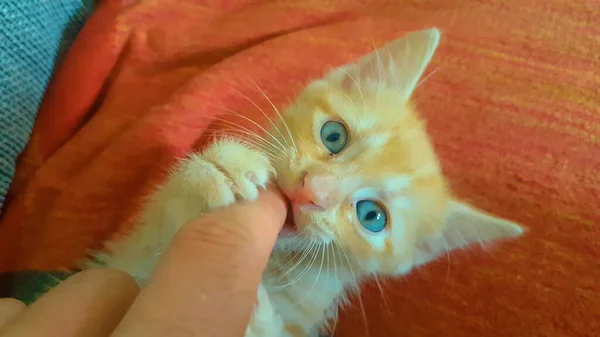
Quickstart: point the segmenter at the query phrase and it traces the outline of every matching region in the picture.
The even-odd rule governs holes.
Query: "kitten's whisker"
[[[297,150],[297,147],[293,138],[291,131],[288,126],[285,120],[278,109],[264,91],[255,81],[250,78],[248,79],[251,81],[270,104],[273,108],[277,115],[279,119],[282,123],[287,131],[289,138],[292,143],[293,147]]]
[[[375,42],[371,37],[371,39],[376,57],[377,63],[378,83],[378,89],[376,97],[376,109],[378,109],[379,105],[380,96],[382,89],[382,82],[383,84],[382,77],[382,61],[379,54],[378,49],[375,44]]]
[[[333,247],[331,244],[327,244],[327,248],[326,252],[327,256],[327,262],[326,266],[327,274],[327,278],[328,280],[331,279],[331,275],[330,260],[330,254],[331,256],[330,249],[328,248]]]
[[[269,157],[269,158],[274,161],[278,159],[269,149],[264,147],[264,145],[254,140],[238,135],[234,135],[230,134],[223,130],[211,130],[215,136],[221,136],[227,138],[237,139],[245,145],[253,148]]]
[[[391,311],[386,297],[384,293],[384,291],[377,274],[374,274],[374,278],[377,285],[379,289],[380,293],[382,297],[383,302],[387,312],[391,315]]]
[[[348,97],[350,96],[343,91],[335,88],[333,89],[340,93],[348,100],[355,110],[359,110],[358,109],[356,105],[353,101],[350,97]]]
[[[321,271],[323,270],[323,262],[325,259],[325,246],[323,245],[317,245],[317,252],[315,253],[315,257],[321,255],[321,264],[319,267],[319,272],[318,270],[316,277],[315,275],[315,280],[312,285],[308,291],[304,296],[298,303],[300,303],[307,299],[309,294],[311,293],[317,284],[321,275]],[[320,249],[323,248],[323,250]]]
[[[359,92],[359,94],[361,98],[363,106],[363,113],[366,113],[366,103],[360,84],[359,86],[359,82],[346,70],[342,68],[341,69],[342,71],[350,77],[350,78],[355,84]]]
[[[302,254],[295,251],[291,251],[287,254],[294,256],[283,257],[277,259],[277,267],[281,272],[277,275],[269,279],[268,282],[271,283],[272,288],[279,287],[282,285],[278,285],[276,281],[283,279],[288,274],[292,272],[302,261],[308,254],[307,245],[310,249],[310,242],[306,242],[302,248]],[[297,263],[291,268],[287,268],[291,261]],[[297,256],[300,255],[300,257]]]
[[[302,254],[300,258],[296,261],[295,265],[290,268],[277,277],[273,279],[272,280],[272,281],[279,280],[283,278],[287,275],[289,274],[303,262],[310,253],[315,243],[314,241],[307,241],[304,248],[306,248],[306,246],[309,246],[308,249],[304,249]],[[286,286],[284,286],[278,285],[280,286],[275,285],[276,287],[280,287],[282,288]]]
[[[438,67],[433,70],[425,77],[420,80],[415,87],[416,88],[423,84],[423,83],[435,74],[442,68],[440,67]]]
[[[265,138],[259,135],[255,132],[241,125],[237,124],[230,120],[224,118],[218,117],[213,118],[219,122],[225,123],[232,126],[234,130],[240,129],[252,134],[259,139],[265,143],[271,146],[275,149],[281,152],[283,152],[284,151],[280,148],[276,146],[278,145],[269,141]],[[237,116],[239,115],[232,114],[231,115]]]
[[[285,286],[290,286],[296,283],[302,279],[310,270],[313,266],[316,261],[317,257],[317,253],[313,251],[315,250],[320,251],[320,244],[316,243],[311,247],[313,247],[311,250],[312,257],[309,263],[306,267],[297,278]]]
[[[282,258],[286,258],[293,254],[294,253],[298,253],[298,246],[299,248],[301,244],[306,243],[309,238],[308,236],[303,236],[301,240],[295,244],[295,246],[288,251]],[[304,249],[299,249],[302,251],[304,251]],[[306,246],[306,245],[307,244],[303,245]],[[305,248],[304,246],[303,248]]]
[[[243,142],[247,144],[258,148],[262,152],[263,152],[271,158],[275,160],[277,158],[276,153],[272,152],[275,149],[269,148],[267,144],[261,142],[255,138],[254,139],[245,137],[235,133],[241,132],[245,135],[252,136],[256,137],[260,139],[260,137],[251,132],[246,132],[241,130],[235,129],[217,129],[212,131],[218,134],[225,135],[232,138],[237,139],[243,140]],[[233,133],[228,133],[229,130]]]
[[[290,145],[286,140],[285,138],[279,129],[272,120],[264,111],[262,108],[248,97],[241,92],[234,88],[230,86],[230,88],[246,99],[249,102],[257,108],[270,123],[273,127],[280,135],[287,145],[289,147]]]
[[[260,136],[251,130],[245,127],[235,123],[232,121],[222,118],[217,118],[218,121],[221,122],[234,126],[234,129],[242,129],[248,132],[253,134],[257,137],[261,139],[264,143],[270,145],[271,147],[279,152],[285,156],[287,155],[283,146],[272,142],[261,136]],[[263,131],[273,139],[276,141],[278,140],[271,134],[265,130],[263,128]],[[238,116],[242,116],[233,114],[231,115]]]
[[[217,117],[213,118],[219,123],[223,123],[232,126],[233,128],[227,130],[235,132],[229,133],[222,132],[222,134],[226,135],[234,139],[238,138],[241,136],[236,132],[240,132],[252,136],[263,145],[274,151],[278,151],[285,155],[284,151],[273,143],[249,129],[243,126],[236,124],[229,120]],[[214,132],[219,132],[219,128],[214,127],[206,129]],[[268,151],[274,155],[277,153],[270,151]]]
[[[321,261],[320,265],[319,270],[311,287],[304,297],[301,301],[302,301],[307,298],[312,291],[316,285],[320,277],[323,267],[324,258],[325,252],[325,245],[319,245],[316,255],[321,255]],[[323,247],[323,250],[321,250],[321,247]]]
[[[223,107],[218,106],[216,105],[208,104],[208,105],[221,110],[223,111],[223,114],[228,114],[239,117],[250,122],[259,128],[266,134],[268,135],[274,140],[281,146],[281,150],[284,154],[285,152],[285,146],[279,141],[277,137],[274,136],[258,123],[251,119],[233,110]]]
[[[349,269],[354,279],[357,286],[358,288],[359,286],[358,279],[355,272],[353,267],[349,259],[344,247],[341,244],[341,243],[337,237],[335,237],[335,239],[338,243],[340,246],[342,252],[349,266]],[[366,310],[365,310],[360,289],[359,287],[357,290],[359,303],[365,326],[366,332],[367,330],[367,335],[370,335],[368,324],[366,316]]]
[[[338,258],[336,253],[337,244],[332,244],[332,256],[333,260],[334,276],[335,274],[337,278],[338,273],[337,264],[337,260]]]
[[[444,242],[446,248],[445,249],[447,260],[447,268],[445,280],[444,282],[443,295],[445,295],[447,287],[447,283],[449,279],[450,270],[451,266],[450,254],[449,252],[450,248],[446,239],[443,235],[442,238]]]
[[[308,253],[307,248],[312,242],[305,236],[292,248],[283,256],[280,257],[279,260],[282,261],[283,266],[287,266],[288,264],[296,262],[296,265],[290,269],[280,275],[278,279],[283,277],[294,269],[298,264],[302,262],[301,260],[295,262],[294,258],[301,254],[301,259]],[[304,245],[300,248],[299,250],[300,245]]]

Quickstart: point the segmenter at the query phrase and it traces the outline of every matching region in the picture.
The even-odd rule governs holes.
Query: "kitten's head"
[[[318,243],[339,245],[356,260],[365,273],[404,274],[414,266],[425,263],[450,250],[476,242],[519,236],[523,232],[519,226],[486,214],[454,199],[441,172],[438,161],[422,120],[410,102],[410,98],[438,45],[440,34],[436,28],[410,33],[352,64],[334,70],[322,79],[311,83],[284,114],[285,125],[278,125],[281,144],[288,144],[287,155],[274,161],[278,184],[290,200],[293,218],[298,235],[279,237],[276,249],[294,249],[300,240],[312,240]]]

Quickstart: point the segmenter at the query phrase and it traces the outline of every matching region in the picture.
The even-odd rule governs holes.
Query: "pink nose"
[[[332,187],[331,181],[327,177],[316,175],[311,175],[305,172],[302,176],[295,189],[286,193],[292,204],[294,206],[307,208],[315,210],[326,210],[331,204],[331,195]]]

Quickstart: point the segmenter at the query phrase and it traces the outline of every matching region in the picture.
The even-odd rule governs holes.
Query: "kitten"
[[[336,316],[337,307],[348,291],[357,289],[360,281],[376,275],[401,275],[450,251],[474,243],[519,236],[524,232],[518,225],[489,215],[455,199],[449,189],[422,121],[409,99],[439,44],[440,34],[436,28],[409,33],[354,63],[334,70],[326,76],[309,84],[266,136],[272,139],[260,147],[236,138],[215,140],[203,153],[191,155],[177,166],[168,180],[154,195],[142,214],[138,228],[124,239],[108,243],[108,253],[99,253],[87,267],[106,266],[125,270],[143,285],[164,250],[180,226],[210,210],[242,200],[253,200],[269,182],[274,181],[290,199],[290,219],[278,239],[258,293],[258,304],[245,336],[313,336]]]

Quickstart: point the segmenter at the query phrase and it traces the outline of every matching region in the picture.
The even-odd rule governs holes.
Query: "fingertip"
[[[108,268],[93,268],[84,270],[68,278],[66,282],[92,282],[98,284],[112,284],[116,282],[122,287],[130,288],[132,289],[139,288],[136,282],[131,275],[121,270]]]
[[[0,329],[18,315],[26,309],[26,305],[22,302],[16,299],[12,298],[0,298]]]
[[[260,194],[255,207],[259,208],[263,211],[267,211],[278,218],[280,218],[282,222],[285,218],[287,211],[287,207],[285,198],[283,194],[280,190],[273,188],[269,188]]]

